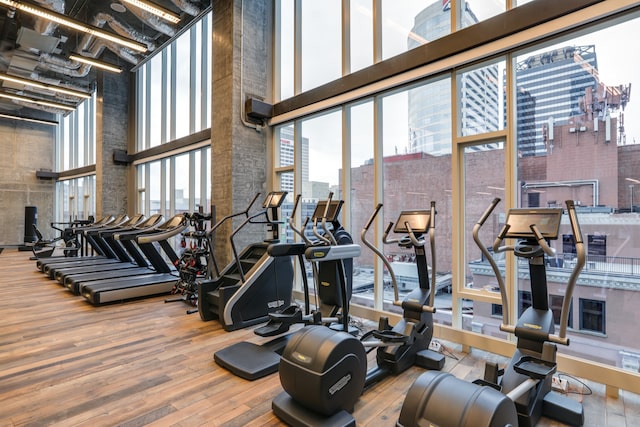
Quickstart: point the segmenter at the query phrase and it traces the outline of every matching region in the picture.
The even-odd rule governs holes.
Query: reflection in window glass
[[[147,193],[150,201],[150,214],[162,213],[161,196],[161,161],[156,161],[148,164],[149,172],[149,181],[146,186]]]
[[[449,33],[450,10],[437,1],[425,8],[425,2],[421,0],[405,0],[401,2],[394,0],[382,0],[382,59],[386,59],[412,49]]]
[[[458,132],[458,136],[467,136],[496,131],[504,126],[503,110],[502,106],[503,98],[503,78],[504,62],[476,68],[459,73],[457,82],[458,92],[458,114],[460,125]]]
[[[350,34],[351,38],[350,45],[351,59],[350,57],[351,72],[364,68],[373,64],[373,21],[372,2],[369,0],[352,0],[350,3],[351,10],[350,17]]]
[[[422,152],[438,156],[451,153],[451,114],[450,110],[451,100],[451,84],[448,78],[437,81],[408,90],[407,111],[409,124],[408,135],[409,139],[407,149],[408,153]]]
[[[327,0],[320,2],[302,2],[302,90],[304,91],[318,86],[329,81],[339,78],[342,74],[341,55],[342,50],[341,35],[341,0]]]
[[[505,0],[461,0],[461,7],[465,10],[462,14],[462,23],[461,28],[464,28],[497,15],[505,11]]]
[[[577,328],[569,333],[572,346],[558,350],[593,360],[621,367],[622,353],[640,354],[640,331],[630,326],[640,300],[639,293],[627,286],[640,272],[640,246],[629,242],[639,241],[640,223],[633,194],[640,181],[637,166],[640,162],[640,151],[634,143],[640,142],[640,123],[625,118],[636,116],[639,106],[629,100],[630,85],[638,85],[637,59],[628,57],[620,40],[632,38],[640,32],[637,19],[549,46],[520,53],[516,58],[518,156],[516,185],[519,207],[564,207],[564,200],[575,200],[587,257],[586,263],[572,296],[572,315],[578,322]],[[575,244],[566,216],[561,226],[560,237],[550,243],[556,250],[556,257],[546,261],[555,274],[548,280],[549,294],[562,296],[575,263]],[[521,279],[518,288],[528,288],[528,280]],[[606,310],[604,301],[616,310]]]

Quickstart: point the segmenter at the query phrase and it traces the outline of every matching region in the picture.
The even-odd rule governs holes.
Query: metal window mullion
[[[199,176],[200,184],[200,204],[204,212],[210,211],[210,207],[205,205],[208,198],[206,192],[208,185],[207,181],[208,171],[207,173],[208,163],[207,148],[202,148],[200,151],[200,178]]]
[[[345,204],[345,209],[343,210],[342,217],[344,228],[353,234],[351,217],[352,202],[351,191],[352,186],[351,183],[351,108],[348,106],[343,106],[342,109],[342,166],[342,176],[340,177],[342,181],[339,185],[342,189],[342,198]]]
[[[450,80],[451,88],[451,100],[450,100],[452,120],[452,151],[451,165],[452,171],[452,246],[451,250],[452,268],[452,294],[452,327],[462,329],[462,299],[460,292],[465,284],[465,256],[464,231],[465,227],[464,200],[465,189],[464,150],[464,145],[460,144],[458,140],[460,125],[458,102],[458,78],[456,73],[452,73]]]
[[[373,63],[375,64],[382,61],[382,57],[383,53],[382,48],[382,0],[372,0],[373,14],[372,12],[373,26]]]
[[[351,64],[350,57],[351,59],[350,40],[350,16],[351,16],[350,12],[351,10],[350,6],[351,0],[342,0],[342,61],[342,76],[348,75],[351,71]]]
[[[202,94],[201,99],[201,115],[200,120],[201,124],[200,129],[204,129],[208,127],[207,124],[208,118],[210,114],[210,100],[207,96],[209,85],[211,84],[208,72],[211,68],[209,53],[210,40],[209,27],[208,23],[210,14],[206,14],[203,18],[200,24],[202,28],[201,31],[201,74],[200,89]]]
[[[196,178],[195,173],[189,173],[189,192],[188,196],[189,200],[188,207],[189,205],[189,211],[194,212],[195,210],[195,184]],[[195,151],[188,152],[189,171],[196,171],[195,164]]]
[[[516,98],[517,94],[515,76],[516,57],[512,54],[508,54],[505,63],[506,109],[506,128],[510,130],[506,135],[505,145],[504,149],[505,197],[503,208],[505,210],[511,207],[518,205],[517,182],[517,147],[515,146],[517,142],[517,116],[516,112],[517,104]],[[506,253],[505,274],[505,282],[507,293],[511,302],[508,307],[510,319],[517,319],[518,314],[517,309],[518,302],[517,295],[518,282],[517,261],[512,251]]]
[[[374,206],[376,206],[384,201],[384,173],[383,132],[383,98],[379,95],[374,98],[373,122],[374,130],[373,134],[374,152]],[[384,302],[384,269],[382,260],[375,256],[374,267],[374,297],[373,306],[374,310],[383,310]],[[374,240],[373,244],[377,247],[382,247],[383,227],[383,212],[376,220],[373,225],[374,229]]]
[[[297,95],[302,92],[302,0],[294,0],[294,95]]]
[[[169,202],[169,215],[171,216],[175,214],[176,210],[176,176],[175,178],[176,171],[176,158],[177,157],[173,156],[168,159],[169,167],[169,193],[171,196]],[[166,168],[163,168],[163,172],[164,172]]]

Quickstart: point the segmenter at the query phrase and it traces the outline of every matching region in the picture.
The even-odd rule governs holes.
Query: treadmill
[[[57,277],[58,281],[76,295],[80,295],[80,288],[84,282],[132,276],[149,273],[152,269],[152,267],[144,255],[133,242],[127,241],[123,242],[115,239],[113,236],[128,233],[135,234],[139,234],[155,230],[159,226],[164,216],[159,214],[155,214],[141,222],[135,226],[123,229],[106,230],[98,232],[100,239],[104,240],[123,262],[118,264],[108,264],[92,265],[81,267],[77,267],[66,271],[61,277]]]
[[[79,284],[80,292],[92,305],[97,305],[166,293],[170,292],[178,278],[177,273],[173,265],[179,258],[168,240],[172,237],[178,235],[188,227],[188,222],[183,214],[178,214],[165,222],[152,231],[133,234],[129,233],[117,234],[113,238],[122,241],[133,241],[144,254],[153,267],[153,271],[134,276],[89,281]],[[156,248],[157,244],[168,258],[168,263]]]
[[[87,246],[91,246],[92,251],[98,254],[97,255],[88,257],[84,256],[73,258],[67,258],[61,262],[49,263],[44,264],[41,270],[43,272],[53,279],[55,278],[55,272],[60,269],[84,265],[88,265],[88,263],[103,264],[119,262],[119,260],[110,257],[101,250],[98,246],[94,247],[85,239],[85,232],[119,225],[126,223],[129,219],[127,215],[121,215],[114,218],[110,222],[100,225],[88,227],[83,227],[75,232],[80,238],[82,242],[81,247],[88,251]]]

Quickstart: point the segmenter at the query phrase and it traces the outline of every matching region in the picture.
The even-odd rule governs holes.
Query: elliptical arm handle
[[[430,224],[429,231],[430,247],[432,258],[431,267],[432,271],[431,278],[431,292],[429,301],[429,305],[433,308],[433,313],[435,313],[435,309],[434,302],[435,304],[436,284],[436,255],[435,232],[435,217],[437,213],[435,208],[436,206],[436,202],[431,200],[430,213]]]
[[[495,198],[484,212],[479,221],[475,224],[472,232],[474,241],[490,265],[498,282],[503,306],[503,325],[509,325],[509,317],[508,302],[505,284],[499,269],[493,257],[485,246],[481,243],[479,236],[479,231],[495,208],[500,201],[500,198]],[[498,235],[501,242],[500,236],[503,236],[503,231]]]
[[[567,211],[572,229],[575,244],[577,259],[576,264],[573,269],[569,279],[563,300],[560,322],[559,338],[566,341],[566,331],[572,296],[578,278],[586,262],[586,253],[582,235],[575,209],[575,205],[573,200],[567,200],[565,203],[567,207]]]
[[[388,240],[388,236],[394,224],[393,222],[389,222],[385,231],[383,235],[383,239],[382,239],[384,244],[394,244],[399,242],[399,239],[392,239]]]
[[[552,257],[555,257],[556,253],[555,249],[551,248],[548,244],[546,240],[535,224],[531,224],[530,227],[531,230],[534,234],[538,243],[544,252],[548,255]]]
[[[298,229],[295,225],[295,216],[302,197],[302,195],[298,194],[294,203],[294,206],[292,210],[291,214],[289,218],[289,226],[295,233],[299,235],[307,246],[311,246],[312,244],[310,240],[305,236],[304,231],[309,220],[308,216],[304,222],[301,229]]]
[[[391,279],[394,292],[394,303],[399,302],[399,295],[397,283],[394,271],[389,262],[382,252],[370,242],[366,238],[366,234],[373,223],[376,217],[383,206],[380,202],[376,207],[373,213],[362,230],[361,233],[361,241],[379,257],[387,268],[389,272]],[[383,243],[386,243],[386,237],[394,223],[390,223],[387,228],[384,234]]]

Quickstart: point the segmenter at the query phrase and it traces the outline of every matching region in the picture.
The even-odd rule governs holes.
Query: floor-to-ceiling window
[[[163,144],[170,144],[209,128],[211,121],[211,14],[208,13],[136,71],[136,112],[137,118],[136,145],[138,153]],[[177,213],[198,210],[209,212],[211,203],[210,164],[210,141],[208,136],[203,136],[201,140],[194,140],[191,145],[182,144],[180,149],[148,160],[144,158],[135,162],[137,170],[137,209],[145,214],[160,213],[167,218]]]
[[[635,319],[640,253],[636,236],[640,231],[639,200],[640,131],[636,131],[630,88],[637,78],[636,58],[623,47],[638,30],[638,11],[617,16],[615,20],[596,22],[615,8],[632,10],[634,6],[599,4],[584,12],[594,16],[586,20],[578,15],[541,25],[538,32],[523,30],[521,34],[424,67],[422,71],[408,70],[405,82],[398,76],[299,108],[288,112],[285,120],[274,117],[277,183],[296,192],[322,198],[306,189],[312,172],[318,168],[340,180],[324,179],[345,201],[344,221],[357,242],[361,227],[378,203],[384,203],[384,224],[395,220],[399,210],[424,208],[436,201],[437,276],[437,322],[490,337],[506,337],[498,329],[503,309],[516,316],[532,302],[527,267],[512,256],[497,257],[506,281],[510,307],[502,307],[496,280],[472,238],[472,228],[494,197],[503,200],[480,233],[480,241],[492,245],[510,207],[561,207],[567,199],[575,200],[589,258],[571,300],[568,323],[571,345],[560,352],[623,369],[638,371],[640,352],[635,343],[640,341],[629,320]],[[448,34],[500,16],[510,2],[477,1],[420,3],[412,13],[413,25],[385,25],[389,4],[384,1],[349,1],[349,19],[341,23],[354,28],[324,28],[343,33],[342,49],[343,75],[411,51]],[[309,89],[302,57],[292,53],[305,48],[296,41],[315,29],[304,20],[305,2],[284,1],[278,2],[282,25],[276,32],[280,55],[276,55],[275,99],[293,98]],[[388,282],[381,265],[364,249],[354,268],[355,303],[379,309],[388,307],[389,296],[383,285]],[[552,243],[558,256],[548,261],[549,301],[558,323],[566,282],[576,261],[567,217],[563,217],[560,239]],[[414,260],[406,251],[385,248],[385,254],[400,271]],[[396,31],[403,31],[404,45],[392,52],[379,43]],[[364,43],[362,59],[353,42],[354,34],[373,43]],[[556,39],[557,30],[582,26],[573,33]],[[324,154],[310,153],[317,140],[321,143]],[[411,288],[413,278],[405,273],[402,285]],[[451,11],[457,11],[458,22],[451,22]],[[325,61],[338,61],[336,51]],[[512,6],[518,8],[529,2],[521,1]],[[285,144],[289,157],[282,155]]]
[[[56,150],[56,171],[63,171],[85,167],[95,164],[95,145],[96,141],[95,126],[95,113],[96,103],[94,91],[93,96],[79,105],[76,110],[64,117],[58,124]],[[75,177],[61,180],[56,183],[55,210],[55,220],[59,222],[65,222],[79,219],[83,220],[95,215],[96,211],[95,188],[95,172],[87,176]]]

